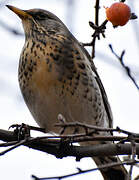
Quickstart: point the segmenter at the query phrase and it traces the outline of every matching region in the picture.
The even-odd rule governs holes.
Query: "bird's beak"
[[[9,9],[19,16],[22,20],[27,18],[31,16],[26,12],[26,11],[15,7],[10,5],[6,5]]]

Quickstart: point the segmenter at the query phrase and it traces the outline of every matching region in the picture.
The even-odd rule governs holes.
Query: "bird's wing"
[[[111,110],[106,93],[100,78],[98,74],[95,66],[91,58],[91,57],[85,48],[70,34],[69,38],[66,36],[59,34],[54,35],[58,37],[56,38],[59,39],[59,48],[61,52],[59,52],[60,54],[60,60],[59,64],[63,64],[63,68],[60,68],[61,76],[62,77],[64,73],[64,68],[66,67],[65,73],[70,72],[67,74],[68,78],[72,78],[73,77],[74,69],[75,66],[78,66],[82,72],[83,75],[83,72],[88,72],[84,70],[84,63],[88,65],[86,66],[89,66],[89,69],[93,71],[94,77],[92,77],[92,79],[95,78],[97,84],[100,91],[105,109],[108,117],[109,123],[109,127],[113,127],[113,119]],[[91,76],[87,74],[86,79],[87,77],[87,76]],[[63,50],[67,49],[66,50],[66,51]],[[80,68],[79,66],[80,64]],[[84,82],[85,84],[85,81]]]
[[[101,80],[97,72],[97,70],[93,61],[87,50],[80,44],[81,50],[82,48],[83,53],[85,53],[87,57],[91,64],[91,68],[93,72],[94,72],[96,76],[95,77],[100,89],[103,100],[104,105],[106,110],[109,121],[109,125],[112,129],[113,125],[113,117],[110,105],[108,99],[107,95]]]

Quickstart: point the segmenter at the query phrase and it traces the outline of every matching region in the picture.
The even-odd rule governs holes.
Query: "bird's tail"
[[[119,165],[119,166],[110,167],[108,168],[100,169],[100,171],[104,179],[105,180],[127,180],[128,175],[127,171],[123,165]],[[102,165],[106,165],[110,163],[113,163],[120,162],[120,159],[117,157],[111,156],[109,157],[93,157],[94,162],[95,160],[96,165],[100,167]]]

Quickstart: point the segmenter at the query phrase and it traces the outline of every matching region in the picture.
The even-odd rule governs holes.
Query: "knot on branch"
[[[105,39],[105,35],[104,32],[105,34],[106,25],[108,21],[109,20],[105,20],[100,26],[95,25],[94,23],[90,21],[89,23],[90,27],[94,29],[95,31],[92,36],[93,37],[98,37],[96,38],[100,39],[100,34],[102,34],[102,35]]]

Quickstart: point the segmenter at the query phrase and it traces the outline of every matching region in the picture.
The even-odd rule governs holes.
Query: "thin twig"
[[[134,133],[129,131],[124,130],[118,127],[114,128],[107,128],[95,126],[84,123],[78,122],[61,122],[63,123],[59,123],[55,124],[55,126],[63,128],[76,127],[78,126],[79,127],[85,128],[85,132],[86,132],[86,128],[90,129],[91,130],[95,130],[96,133],[96,131],[111,132],[117,132],[122,133],[128,135],[133,135],[135,137],[139,137],[139,134],[138,133]],[[86,135],[92,134],[90,133]]]
[[[73,156],[77,158],[78,159],[80,159],[84,157],[101,156],[105,156],[124,155],[129,155],[132,153],[132,149],[131,144],[127,143],[123,144],[104,144],[96,145],[92,142],[97,141],[103,142],[107,141],[111,142],[114,140],[118,141],[124,139],[128,142],[132,141],[127,137],[123,137],[119,136],[115,137],[111,136],[105,137],[107,136],[85,136],[85,134],[79,134],[77,135],[72,135],[52,136],[38,137],[34,138],[30,137],[29,138],[14,144],[12,147],[5,151],[0,154],[3,155],[21,145],[27,146],[27,147],[42,151],[42,152],[46,152],[50,154],[54,155],[58,158],[61,158],[69,156]],[[10,141],[12,142],[18,139],[18,133],[15,137],[15,133],[8,131],[0,130],[0,139],[6,141]],[[77,142],[82,142],[84,143],[89,141],[94,145],[86,146],[76,146],[72,143]],[[139,146],[137,143],[136,147],[137,155],[139,154]],[[139,142],[139,138],[137,138],[133,136],[133,138],[135,142]]]
[[[52,177],[38,178],[37,176],[33,175],[31,176],[36,180],[42,180],[55,179],[59,179],[57,180],[66,178],[71,177],[76,175],[80,175],[85,173],[92,172],[97,170],[106,169],[104,168],[109,168],[121,165],[129,165],[139,163],[139,161],[126,161],[124,162],[112,163],[105,165],[100,166],[96,168],[85,170],[81,170],[75,173],[67,174],[69,175],[57,176]]]
[[[43,140],[45,140],[45,142],[52,143],[60,143],[61,141],[61,139],[63,139],[68,142],[73,143],[85,142],[90,141],[116,141],[125,140],[125,139],[127,140],[123,142],[130,142],[130,140],[128,140],[128,137],[122,136],[99,136],[101,135],[95,136],[86,136],[86,134],[78,134],[76,135],[69,135],[53,136],[44,136],[32,138],[27,141],[29,142]],[[139,142],[139,138],[134,138],[134,140]]]
[[[105,36],[105,34],[104,34],[106,27],[106,25],[108,21],[106,19],[99,27],[99,13],[100,5],[99,7],[100,1],[101,0],[96,0],[95,7],[95,23],[91,22],[89,22],[89,24],[92,28],[93,30],[94,28],[94,32],[92,36],[93,38],[91,42],[89,43],[82,43],[84,47],[85,46],[92,46],[92,60],[95,56],[95,47],[96,39],[97,37],[99,41],[100,39],[100,35],[101,33],[104,38]]]
[[[119,61],[123,68],[125,69],[126,73],[131,80],[139,91],[139,87],[138,84],[137,84],[135,79],[134,78],[131,74],[131,69],[127,66],[125,64],[123,60],[123,57],[125,53],[125,51],[123,50],[120,56],[116,54],[114,50],[113,49],[112,45],[110,43],[109,46],[111,50],[111,51],[116,57]]]
[[[93,52],[92,59],[95,57],[95,46],[96,39],[97,37],[99,41],[100,39],[100,34],[102,34],[102,35],[105,39],[105,35],[104,32],[105,34],[106,25],[108,21],[106,20],[99,26],[95,25],[93,22],[89,22],[89,24],[92,28],[93,29],[95,30],[92,36],[93,38],[91,42],[89,43],[82,43],[83,46],[92,46],[92,47],[94,50],[93,49],[94,53],[93,51],[92,54]]]
[[[99,4],[99,0],[96,0],[95,9],[95,25],[98,26],[99,26],[99,10],[100,8]],[[98,36],[94,36],[92,42],[92,60],[95,56],[95,47],[96,37]]]

